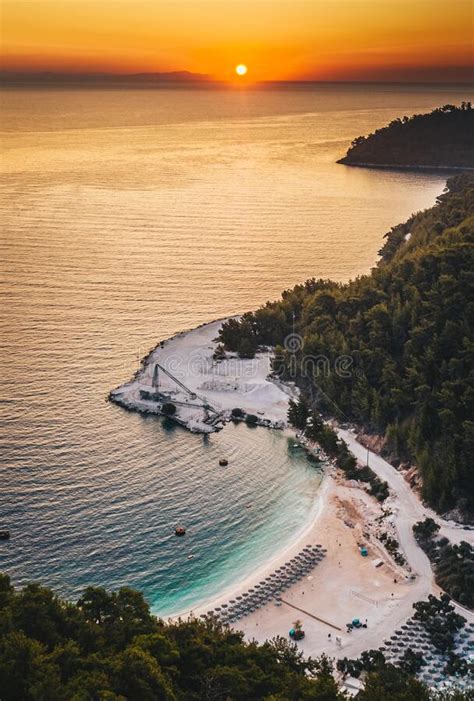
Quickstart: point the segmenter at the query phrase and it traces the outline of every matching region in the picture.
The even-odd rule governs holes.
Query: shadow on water
[[[174,422],[170,419],[166,417],[162,419],[161,420],[161,424],[166,433],[173,433],[175,432],[179,429],[184,430]]]

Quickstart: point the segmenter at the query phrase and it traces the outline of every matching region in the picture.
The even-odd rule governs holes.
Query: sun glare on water
[[[247,66],[244,64],[238,64],[235,69],[236,74],[240,76],[245,76],[248,70]]]

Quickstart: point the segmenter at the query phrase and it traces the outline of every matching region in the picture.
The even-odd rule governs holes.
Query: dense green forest
[[[264,345],[276,346],[274,370],[280,377],[297,380],[310,405],[343,421],[351,420],[373,433],[386,435],[385,454],[416,464],[423,480],[423,497],[441,512],[458,505],[465,511],[474,512],[474,293],[474,175],[464,174],[450,179],[434,207],[411,217],[406,223],[396,226],[386,235],[379,262],[372,272],[347,284],[313,279],[284,292],[281,299],[223,324],[219,339],[225,347],[247,357]],[[294,344],[293,332],[300,334],[301,340]]]
[[[360,136],[354,140],[346,155],[338,162],[349,165],[372,165],[430,167],[467,167],[474,168],[474,112],[470,102],[463,102],[460,107],[448,104],[427,114],[419,114],[394,120],[387,126],[377,130],[366,137]]]
[[[147,604],[140,593],[126,587],[113,594],[101,588],[88,587],[75,605],[62,600],[49,589],[33,583],[18,591],[14,590],[8,577],[0,574],[0,698],[5,701],[343,701],[347,698],[338,688],[333,676],[333,666],[327,657],[305,659],[294,643],[277,638],[260,645],[254,642],[244,642],[243,635],[210,619],[166,623],[151,615]],[[474,696],[458,692],[437,697],[405,670],[383,664],[370,668],[365,690],[358,694],[359,701],[422,701],[437,700],[466,701]]]
[[[87,588],[76,605],[61,600],[49,589],[31,583],[18,593],[12,589],[8,577],[0,574],[0,698],[4,701],[155,701],[233,700],[238,701],[290,699],[319,699],[323,701],[343,701],[332,675],[332,667],[325,658],[317,661],[305,660],[293,643],[280,638],[261,645],[243,642],[243,635],[210,620],[167,624],[151,615],[148,606],[140,593],[126,587],[112,594],[98,588]]]
[[[454,599],[465,606],[474,609],[474,548],[468,543],[464,541],[453,545],[444,537],[437,537],[439,526],[432,518],[428,518],[413,525],[413,531],[418,543],[426,553],[432,563],[435,574],[437,584]]]

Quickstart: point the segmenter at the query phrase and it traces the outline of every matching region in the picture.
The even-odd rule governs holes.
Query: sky
[[[235,79],[235,66],[240,63],[248,65],[248,74],[240,80],[315,80],[460,81],[472,79],[474,21],[472,0],[79,0],[2,0],[1,21],[2,69],[16,71],[106,72],[123,73],[176,71],[188,71],[210,75],[221,80]]]

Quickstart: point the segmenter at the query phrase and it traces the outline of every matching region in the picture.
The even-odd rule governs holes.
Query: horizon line
[[[13,85],[17,80],[19,85],[27,82],[68,81],[72,83],[103,80],[113,82],[138,80],[143,81],[148,80],[168,84],[183,85],[234,86],[246,88],[269,85],[354,84],[424,85],[474,86],[474,80],[441,80],[432,79],[416,80],[381,78],[311,78],[271,79],[251,81],[247,79],[237,83],[207,74],[195,73],[187,70],[167,71],[137,71],[129,73],[118,73],[106,71],[92,71],[20,70],[0,69],[0,82],[9,82]]]

